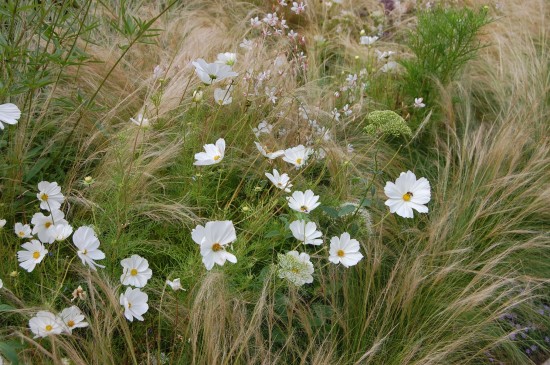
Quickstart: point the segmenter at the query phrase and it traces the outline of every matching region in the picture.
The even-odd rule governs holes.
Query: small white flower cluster
[[[148,299],[148,295],[139,289],[142,288],[146,285],[148,280],[152,277],[152,271],[149,267],[148,261],[143,257],[134,254],[131,257],[121,260],[121,265],[123,268],[123,272],[120,279],[122,285],[127,285],[126,291],[120,295],[119,302],[124,308],[124,315],[131,323],[134,318],[140,321],[144,320],[142,315],[147,312],[149,307],[147,303]],[[136,288],[131,288],[132,285]]]
[[[225,80],[225,79],[238,76],[237,72],[233,71],[232,67],[236,64],[237,58],[236,53],[226,52],[218,54],[217,59],[214,63],[207,63],[204,59],[200,58],[192,62],[192,64],[195,68],[195,72],[202,82],[206,85],[210,85]],[[233,89],[232,83],[223,88],[216,88],[213,94],[215,102],[220,106],[227,105],[232,103],[232,98],[231,93]],[[193,92],[193,101],[197,103],[202,101],[203,93],[200,89]]]
[[[78,256],[84,265],[88,265],[92,270],[96,270],[96,267],[105,267],[96,263],[95,260],[100,260],[105,258],[105,254],[98,249],[100,244],[92,228],[84,226],[79,228],[73,233],[73,229],[65,219],[65,215],[60,209],[65,199],[64,195],[61,193],[61,189],[56,182],[41,181],[38,185],[39,192],[37,194],[41,209],[49,211],[50,215],[47,216],[40,212],[33,215],[31,222],[33,228],[28,224],[24,224],[20,222],[15,223],[14,228],[15,234],[22,239],[32,239],[22,245],[23,250],[18,251],[17,255],[20,266],[28,272],[32,272],[38,264],[43,261],[48,251],[43,243],[51,244],[55,242],[61,242],[73,235],[72,239]]]

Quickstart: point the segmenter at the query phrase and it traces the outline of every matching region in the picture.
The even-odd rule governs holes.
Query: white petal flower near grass
[[[316,245],[320,245],[323,243],[322,236],[322,232],[317,230],[317,226],[315,222],[307,222],[304,220],[297,220],[290,223],[289,227],[293,235],[297,240],[301,241],[305,244]]]
[[[21,116],[21,112],[19,108],[15,104],[11,103],[7,103],[5,104],[0,104],[0,130],[3,130],[5,127],[3,123],[12,125],[16,124]]]
[[[331,239],[329,253],[329,261],[335,264],[341,263],[343,266],[348,267],[356,265],[364,256],[359,252],[360,246],[358,241],[354,239],[351,239],[349,233],[345,232],[339,237],[332,237]]]
[[[37,193],[37,197],[40,202],[40,208],[47,211],[58,210],[60,209],[61,205],[64,201],[64,196],[61,192],[61,187],[55,182],[51,182],[43,181],[38,184],[39,193]]]
[[[287,173],[280,174],[276,169],[273,169],[272,174],[268,172],[265,173],[265,176],[278,188],[283,190],[288,193],[292,190],[289,189],[293,186],[290,182],[290,179]]]
[[[402,172],[395,182],[387,182],[384,188],[385,195],[389,198],[384,204],[390,208],[390,212],[405,218],[413,218],[413,209],[421,213],[428,213],[428,207],[424,206],[430,201],[431,196],[430,185],[427,179],[423,177],[417,180],[415,174],[410,171]]]
[[[207,270],[211,270],[215,264],[222,266],[228,261],[233,263],[237,263],[237,258],[232,254],[226,251],[227,245],[228,245],[237,239],[235,229],[231,221],[213,221],[205,223],[205,226],[198,225],[191,233],[193,241],[200,245],[200,252],[202,256],[202,260]]]
[[[202,82],[207,85],[221,81],[229,77],[234,77],[238,76],[238,73],[234,72],[231,67],[226,64],[218,63],[208,63],[203,59],[200,58],[192,63],[195,68],[195,72]]]
[[[46,337],[52,335],[57,335],[62,333],[65,329],[65,325],[60,318],[53,313],[46,311],[39,311],[35,316],[30,319],[29,324],[30,329],[34,335],[34,338]]]
[[[285,279],[297,286],[301,286],[313,282],[313,278],[314,268],[309,255],[306,253],[299,253],[296,251],[291,251],[284,254],[278,254],[278,259],[279,259],[277,272],[279,278]]]
[[[254,142],[258,150],[263,156],[268,158],[272,160],[281,156],[284,155],[284,151],[282,150],[271,151],[266,147],[255,141],[256,142]]]
[[[128,287],[125,292],[120,295],[119,303],[124,307],[124,315],[131,323],[135,319],[142,321],[144,320],[143,315],[147,312],[149,308],[148,303],[148,295],[137,288],[135,289]]]
[[[32,230],[29,224],[23,224],[19,222],[17,222],[14,227],[14,231],[17,236],[22,239],[25,238],[32,238]]]
[[[202,166],[216,164],[222,161],[225,151],[225,141],[223,138],[219,138],[215,144],[207,144],[203,146],[205,152],[200,152],[195,154],[195,161],[194,165],[198,166]]]
[[[37,264],[41,263],[48,251],[42,243],[38,240],[32,240],[29,242],[27,242],[22,245],[23,250],[18,251],[17,254],[18,260],[22,268],[31,273],[35,268]]]
[[[217,87],[214,91],[214,99],[216,103],[223,106],[223,105],[227,105],[232,103],[231,88],[229,87],[227,88],[222,89]]]
[[[303,167],[306,163],[309,157],[313,153],[313,149],[306,147],[302,145],[297,145],[299,146],[294,147],[284,150],[284,155],[283,160],[295,166],[297,169]]]
[[[84,265],[88,265],[91,269],[95,271],[96,267],[105,268],[105,266],[96,263],[95,261],[105,259],[105,254],[99,249],[100,242],[92,228],[84,226],[77,229],[73,236],[73,242],[77,249],[77,254]]]
[[[61,224],[53,226],[55,227],[52,233],[54,237],[55,241],[61,242],[68,238],[73,232],[73,227],[68,224]]]
[[[68,225],[68,222],[64,218],[64,213],[59,210],[52,210],[49,216],[47,216],[42,213],[35,213],[32,218],[30,222],[34,225],[32,232],[33,235],[36,234],[41,242],[48,243],[52,243],[56,240],[55,232],[56,234],[55,227],[57,225]]]
[[[172,281],[170,280],[166,280],[166,284],[171,287],[172,290],[176,291],[180,290],[184,290],[185,291],[182,286],[180,280],[180,278],[177,278]]]
[[[235,53],[226,52],[224,53],[219,53],[217,56],[217,60],[214,62],[218,63],[223,64],[230,66],[233,66],[236,62],[237,58],[237,54]]]
[[[7,221],[8,220],[2,219],[0,219],[0,229],[1,229],[6,225]]]
[[[123,285],[128,285],[140,288],[144,287],[152,276],[152,271],[149,267],[148,261],[144,258],[138,255],[132,255],[132,257],[121,260],[121,264],[123,268],[123,272],[121,276],[120,280]]]
[[[305,213],[309,213],[313,210],[320,205],[319,196],[314,194],[313,191],[308,189],[304,192],[300,191],[295,191],[291,197],[287,197],[288,203],[290,208],[298,212]]]
[[[65,325],[65,332],[71,334],[73,329],[87,327],[90,325],[85,321],[85,317],[77,306],[72,306],[68,308],[65,308],[61,313],[60,311],[59,317]]]

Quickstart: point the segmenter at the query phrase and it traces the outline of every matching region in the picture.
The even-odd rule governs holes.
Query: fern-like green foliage
[[[490,22],[487,11],[483,9],[478,11],[466,8],[458,9],[439,7],[419,14],[417,28],[409,34],[407,45],[416,57],[400,61],[407,72],[404,80],[403,89],[406,98],[410,100],[416,97],[422,97],[426,100],[435,100],[435,83],[439,82],[444,85],[455,79],[468,61],[475,57],[478,50],[484,46],[477,37],[481,28]],[[413,125],[417,124],[413,119]]]

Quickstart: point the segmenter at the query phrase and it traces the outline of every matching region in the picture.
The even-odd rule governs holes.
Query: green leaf
[[[353,213],[357,208],[356,206],[352,205],[346,205],[342,207],[341,207],[338,213],[339,218],[340,217]]]
[[[329,217],[333,218],[337,218],[339,217],[339,213],[335,208],[328,206],[320,206],[320,209],[326,213]]]
[[[12,363],[12,365],[18,365],[19,363],[18,359],[17,350],[23,347],[22,345],[16,342],[0,342],[0,352],[2,355],[4,357]]]
[[[11,311],[16,309],[16,308],[6,304],[0,304],[0,312],[6,312]]]
[[[273,230],[266,233],[264,237],[266,238],[270,238],[280,236],[280,232],[277,230]]]

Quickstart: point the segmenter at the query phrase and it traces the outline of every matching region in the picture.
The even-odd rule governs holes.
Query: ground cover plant
[[[0,4],[0,302],[0,364],[541,364],[550,358],[550,213],[549,136],[550,97],[548,5],[544,0],[510,1],[287,1],[113,1],[109,0],[39,1],[8,0]]]

